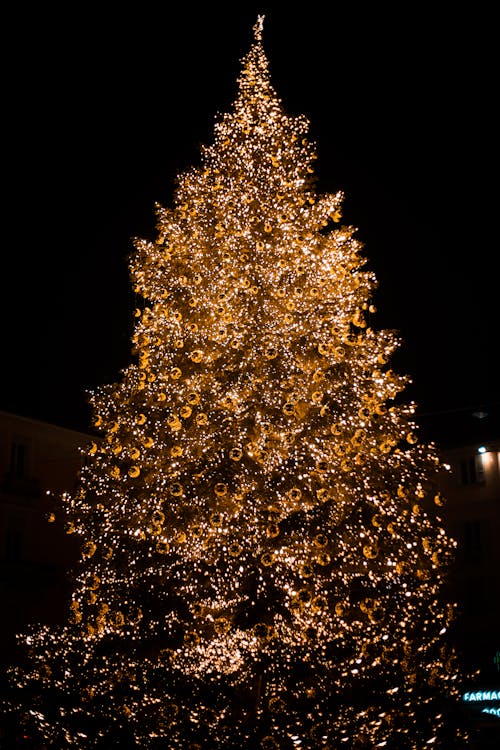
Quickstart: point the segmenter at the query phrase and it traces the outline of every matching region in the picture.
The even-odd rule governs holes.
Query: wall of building
[[[16,646],[16,633],[25,632],[30,623],[55,624],[63,621],[67,613],[71,569],[76,562],[78,551],[76,540],[65,532],[62,518],[58,517],[58,493],[73,490],[81,462],[80,448],[91,440],[89,435],[16,415],[0,412],[0,592],[3,614],[0,620],[0,662],[11,662]],[[55,522],[47,520],[55,512]]]

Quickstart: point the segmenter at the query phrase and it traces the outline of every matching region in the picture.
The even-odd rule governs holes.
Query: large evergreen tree
[[[157,238],[137,241],[129,263],[134,288],[144,301],[135,313],[132,359],[118,383],[98,388],[90,397],[99,438],[88,447],[77,493],[62,496],[68,532],[81,536],[81,549],[68,621],[60,630],[40,627],[24,637],[30,663],[12,672],[26,713],[50,747],[167,749],[171,750],[392,748],[399,750],[460,746],[449,711],[459,693],[456,659],[445,643],[454,610],[442,594],[454,543],[444,533],[433,488],[441,464],[433,445],[419,444],[414,405],[399,397],[408,381],[388,367],[400,342],[395,332],[373,328],[375,276],[366,270],[355,228],[341,224],[342,194],[316,194],[313,145],[307,137],[308,120],[287,115],[270,82],[259,17],[231,111],[216,120],[213,144],[201,151],[201,163],[178,177],[172,208],[157,207]]]

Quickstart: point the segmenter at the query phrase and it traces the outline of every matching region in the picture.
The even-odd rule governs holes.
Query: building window
[[[478,520],[469,520],[464,523],[463,551],[465,561],[470,562],[477,561],[480,559],[482,550],[481,537],[481,522]]]
[[[484,474],[483,456],[479,454],[477,454],[467,459],[462,459],[460,462],[460,478],[462,485],[468,485],[480,483],[483,483],[485,479]]]
[[[10,472],[15,477],[19,479],[27,477],[29,473],[29,447],[27,443],[15,439],[11,444]]]

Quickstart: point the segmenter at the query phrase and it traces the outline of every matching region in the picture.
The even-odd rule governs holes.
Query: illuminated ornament
[[[417,443],[418,442],[418,438],[417,437],[414,433],[409,433],[406,435],[406,439],[408,443],[412,445]]]
[[[113,466],[109,471],[110,474],[112,478],[119,478],[121,473],[120,470],[121,469],[117,466]]]
[[[312,566],[308,564],[304,564],[301,568],[300,571],[300,575],[304,578],[310,578],[313,574],[313,570]]]
[[[183,450],[181,446],[177,445],[175,445],[170,449],[170,453],[172,457],[179,457],[183,454]]]
[[[174,540],[177,544],[183,544],[187,541],[187,537],[186,533],[182,530],[181,530],[175,535]]]
[[[317,471],[321,473],[323,473],[327,471],[329,467],[329,463],[325,460],[321,460],[317,462],[316,467]]]
[[[121,453],[123,449],[123,446],[119,443],[115,444],[112,449],[113,454],[117,455]]]
[[[179,379],[182,375],[182,371],[179,367],[175,367],[171,369],[170,374],[171,379],[175,380]]]
[[[268,360],[272,360],[276,358],[278,354],[278,353],[277,349],[273,347],[270,347],[265,350],[265,355]]]
[[[214,488],[214,492],[218,497],[222,497],[226,495],[227,493],[227,485],[223,483],[217,483]]]
[[[326,343],[321,343],[317,345],[318,353],[323,356],[330,354],[332,349],[330,344]]]
[[[156,551],[160,554],[168,554],[170,548],[168,542],[163,539],[156,542]]]
[[[144,447],[148,448],[153,446],[154,442],[153,438],[149,436],[143,438],[142,443]]]
[[[441,507],[445,505],[445,502],[443,498],[440,493],[437,493],[434,497],[434,503],[439,507]]]
[[[184,346],[184,340],[179,338],[174,340],[174,348],[183,348]]]
[[[179,483],[173,483],[169,488],[170,494],[176,497],[179,497],[183,495],[183,488],[181,484]]]
[[[197,602],[192,604],[190,608],[192,613],[196,617],[200,617],[204,615],[205,609],[203,605]]]
[[[328,543],[328,539],[325,534],[320,533],[314,537],[314,545],[317,547],[321,548],[325,547]]]
[[[295,404],[291,402],[288,402],[284,404],[283,408],[283,412],[288,416],[293,415],[295,412]]]
[[[241,553],[243,550],[242,546],[238,543],[232,543],[229,548],[229,554],[233,557],[238,557]]]
[[[82,616],[81,612],[77,611],[73,611],[70,615],[69,618],[70,622],[76,624],[82,621]]]
[[[217,634],[224,634],[229,631],[231,626],[230,622],[227,618],[221,617],[214,620],[214,629]]]
[[[128,473],[130,477],[135,478],[139,476],[140,472],[140,468],[136,466],[133,466],[129,468]]]
[[[160,523],[153,521],[152,522],[151,526],[147,528],[148,533],[149,533],[153,536],[160,536],[163,532],[163,525]]]
[[[71,522],[67,522],[69,523],[65,524],[65,529],[66,533],[70,535],[76,532],[74,531],[76,530],[74,524]]]
[[[229,453],[229,457],[234,461],[238,461],[242,458],[243,454],[242,450],[240,448],[236,447],[231,449]]]
[[[167,423],[170,428],[174,431],[178,431],[182,428],[182,424],[179,419],[176,415],[172,415],[167,418]]]
[[[221,526],[223,518],[221,514],[217,513],[215,513],[210,516],[210,522],[213,528],[218,528]]]
[[[165,393],[163,392],[159,392],[156,397],[156,400],[161,403],[165,401],[167,397]]]
[[[86,585],[89,590],[94,591],[98,589],[100,585],[100,578],[95,574],[91,574],[87,577],[86,581]]]
[[[331,558],[329,554],[322,552],[324,553],[319,553],[317,557],[315,558],[318,564],[324,567],[329,565],[331,561]]]
[[[382,526],[381,525],[381,518],[380,514],[375,514],[372,518],[371,522],[373,526],[378,527]]]
[[[357,327],[364,328],[366,327],[366,323],[361,312],[358,309],[353,316],[352,321],[353,325]]]
[[[124,613],[117,611],[119,612],[114,613],[111,619],[112,624],[116,627],[121,627],[123,626],[125,622],[125,618],[123,614]]]
[[[91,541],[88,541],[83,545],[82,549],[82,553],[84,556],[89,558],[93,556],[96,551],[97,547],[95,543]]]
[[[88,451],[89,455],[92,455],[96,453],[98,448],[97,444],[94,442],[93,442],[90,447]]]
[[[344,614],[345,610],[345,605],[341,602],[337,602],[335,605],[335,614],[340,617]]]
[[[302,490],[301,492],[300,488],[295,487],[290,489],[287,493],[287,495],[292,502],[297,502],[301,499],[302,495]]]
[[[94,422],[94,426],[97,427],[101,426],[103,423],[103,421],[102,416],[99,415],[95,417]]]
[[[146,416],[142,413],[138,415],[136,419],[136,424],[141,425],[145,424],[146,420]]]
[[[135,447],[131,449],[129,453],[130,457],[134,460],[138,459],[140,456],[140,452],[138,448]]]
[[[392,447],[392,445],[390,441],[384,441],[380,443],[379,448],[381,452],[382,453],[386,454],[390,452]]]
[[[199,644],[200,640],[198,633],[197,633],[193,631],[185,633],[184,638],[184,644],[187,646],[196,646]]]
[[[363,546],[363,555],[368,559],[374,559],[377,557],[378,553],[378,549],[376,545],[372,544],[367,544]]]
[[[208,424],[208,418],[207,414],[203,413],[201,413],[196,416],[196,424],[200,426],[203,426]]]
[[[278,524],[270,524],[266,529],[266,533],[270,538],[274,538],[278,536],[280,532],[280,528]]]
[[[193,362],[198,363],[202,361],[204,356],[202,351],[200,350],[196,350],[190,354],[190,358]]]
[[[50,513],[47,518],[47,521],[50,523],[54,523],[56,519],[56,515],[54,513]]]
[[[365,406],[358,411],[359,416],[362,420],[369,419],[371,415],[371,411],[369,407]]]
[[[311,603],[312,609],[316,612],[327,609],[328,603],[327,599],[323,596],[319,595],[314,598]]]
[[[372,623],[376,624],[380,624],[385,618],[385,609],[379,606],[376,606],[368,613],[369,619]]]
[[[269,553],[264,553],[261,557],[261,561],[264,566],[267,567],[271,566],[274,562],[273,555]]]

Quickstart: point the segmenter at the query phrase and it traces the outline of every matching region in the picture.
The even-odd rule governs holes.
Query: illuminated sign
[[[468,692],[463,695],[462,700],[466,702],[485,701],[500,701],[500,689],[498,690],[481,691],[473,692]]]
[[[467,692],[462,696],[462,700],[467,703],[477,703],[500,702],[500,689],[496,689],[494,690],[484,690]],[[500,705],[490,705],[492,706],[479,707],[482,714],[487,714],[500,718]]]

